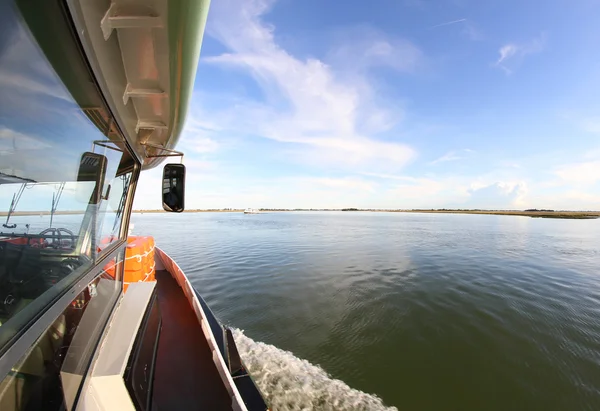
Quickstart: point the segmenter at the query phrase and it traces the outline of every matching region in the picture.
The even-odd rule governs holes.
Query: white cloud
[[[223,110],[208,110],[208,114],[223,130],[263,137],[282,143],[293,144],[295,155],[302,160],[309,158],[328,167],[337,166],[344,168],[359,165],[385,169],[399,169],[416,156],[414,150],[406,144],[392,141],[382,141],[373,137],[372,132],[390,131],[402,117],[403,111],[390,105],[382,104],[367,75],[363,72],[348,71],[346,63],[334,66],[316,58],[298,59],[276,44],[274,34],[275,28],[263,22],[262,17],[273,3],[262,1],[225,1],[212,4],[209,32],[231,51],[204,59],[204,61],[243,70],[251,75],[265,92],[268,102],[252,101],[238,101]],[[358,44],[340,46],[330,57],[332,61],[348,63],[349,54],[345,50],[360,51],[354,55],[360,66],[384,65],[400,71],[410,71],[421,57],[418,49],[407,41],[399,39],[386,39],[375,31]]]
[[[468,208],[493,209],[501,209],[520,208],[525,205],[525,198],[529,192],[527,183],[523,181],[517,182],[497,182],[488,186],[473,188],[469,190],[470,198],[462,205]]]
[[[574,186],[589,185],[595,184],[596,182],[600,181],[600,161],[586,161],[588,162],[583,162],[564,165],[557,168],[553,173],[560,178],[560,183],[574,185]]]
[[[402,181],[402,184],[393,184],[385,194],[386,207],[393,208],[465,208],[500,209],[521,208],[525,206],[529,190],[526,181],[504,181],[486,182],[482,179],[475,179],[467,176],[417,177],[369,173],[364,174],[383,179]]]
[[[480,177],[466,176],[435,176],[417,177],[404,175],[364,172],[361,176],[327,177],[303,176],[255,178],[251,176],[239,176],[235,178],[222,174],[226,171],[211,163],[201,162],[195,164],[188,159],[186,163],[189,173],[186,203],[188,208],[262,207],[275,208],[340,208],[347,207],[400,209],[407,208],[453,208],[508,209],[545,208],[579,210],[600,209],[600,193],[578,186],[569,187],[555,194],[538,184],[530,184],[523,179],[507,180],[494,179],[500,174],[492,173]],[[136,196],[135,208],[160,208],[160,169],[144,172]]]
[[[458,204],[466,200],[469,196],[468,189],[465,178],[451,176],[435,177],[437,176],[421,177],[376,173],[362,173],[363,175],[387,181],[382,190],[380,190],[379,195],[369,206],[375,208],[389,208],[393,209],[404,208],[434,208]]]
[[[258,85],[260,92],[249,89],[240,94],[238,84],[232,84],[232,91],[207,87],[195,94],[182,144],[194,153],[185,159],[190,168],[187,193],[187,208],[257,207],[292,208],[336,208],[347,207],[380,208],[524,208],[547,193],[530,191],[534,186],[526,167],[503,166],[502,170],[481,171],[474,175],[439,175],[413,176],[401,174],[406,166],[417,155],[411,147],[394,138],[393,131],[405,116],[402,103],[385,101],[385,84],[377,82],[373,68],[393,69],[398,77],[410,75],[424,67],[425,58],[417,47],[404,39],[391,37],[369,28],[351,29],[334,38],[333,47],[322,55],[298,57],[282,47],[275,27],[264,22],[273,1],[222,0],[213,3],[207,33],[221,42],[227,51],[211,57],[203,56],[201,61],[218,68],[226,68],[250,76]],[[272,177],[256,178],[246,169],[236,168],[233,162],[220,164],[207,161],[226,150],[232,142],[241,147],[260,147],[247,154],[260,157],[263,149],[265,159],[276,158],[276,169],[254,168],[262,176],[272,172]],[[505,44],[500,50],[496,66],[508,72],[514,70],[525,56],[542,51],[545,43],[545,34],[529,42]],[[465,159],[474,152],[466,149],[451,151],[432,161],[432,165]],[[157,200],[153,208],[159,207],[159,173],[152,184],[138,190]],[[291,164],[295,177],[280,176],[282,159],[303,165],[300,169]],[[328,177],[315,177],[318,168],[328,170]],[[199,171],[193,174],[190,169],[196,166]],[[259,138],[263,141],[244,141]],[[285,169],[282,174],[293,172]]]
[[[568,190],[561,193],[559,196],[542,194],[528,201],[530,208],[544,208],[558,210],[570,210],[577,211],[600,210],[600,194],[577,190]]]
[[[516,45],[512,44],[508,44],[503,46],[499,49],[500,58],[499,56],[499,58],[496,63],[496,64],[500,64],[507,59],[515,55],[519,49]]]
[[[447,153],[433,161],[429,162],[429,165],[435,165],[441,163],[460,160],[468,158],[470,154],[474,153],[474,151],[469,149],[465,149],[461,150],[454,150]]]
[[[525,43],[509,43],[502,46],[498,49],[499,56],[495,64],[495,66],[503,70],[507,74],[511,74],[522,62],[525,56],[532,54],[541,52],[545,48],[547,36],[546,33],[541,33],[539,36]]]

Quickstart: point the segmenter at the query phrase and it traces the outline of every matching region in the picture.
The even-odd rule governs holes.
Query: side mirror
[[[185,166],[182,164],[166,164],[163,169],[162,192],[163,209],[168,212],[180,212],[184,211],[185,181]]]
[[[107,166],[107,157],[101,154],[97,154],[92,152],[84,152],[82,155],[78,172],[77,181],[90,184],[77,184],[76,198],[85,204],[98,204],[100,201],[104,184]]]

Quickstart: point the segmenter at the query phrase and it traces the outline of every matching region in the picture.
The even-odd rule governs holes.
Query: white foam
[[[241,330],[233,329],[233,333],[238,349],[247,368],[272,409],[276,411],[305,411],[312,410],[334,411],[398,410],[394,407],[386,407],[380,398],[352,388],[342,381],[332,378],[321,368],[295,356],[291,352],[285,351],[271,345],[255,341],[244,335]]]

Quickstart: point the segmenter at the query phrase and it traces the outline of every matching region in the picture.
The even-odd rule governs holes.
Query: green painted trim
[[[176,146],[184,126],[190,101],[193,91],[203,37],[210,4],[210,0],[170,0],[168,14],[168,22],[170,78],[170,116],[172,123],[171,134],[167,147],[172,149]],[[158,164],[161,159],[150,159],[159,161],[153,162],[146,161],[146,169]]]

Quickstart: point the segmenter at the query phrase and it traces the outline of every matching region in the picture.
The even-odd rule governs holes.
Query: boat
[[[122,0],[100,1],[76,0],[9,0],[0,2],[0,136],[0,197],[6,221],[0,226],[0,411],[42,410],[268,410],[268,406],[239,355],[231,329],[222,325],[176,261],[157,245],[151,233],[134,236],[129,232],[133,201],[141,172],[162,165],[164,177],[156,187],[165,211],[177,213],[185,210],[185,166],[177,146],[184,124],[194,83],[209,4],[209,0]]]
[[[249,208],[247,208],[244,210],[244,214],[258,214],[261,212],[257,209]]]

